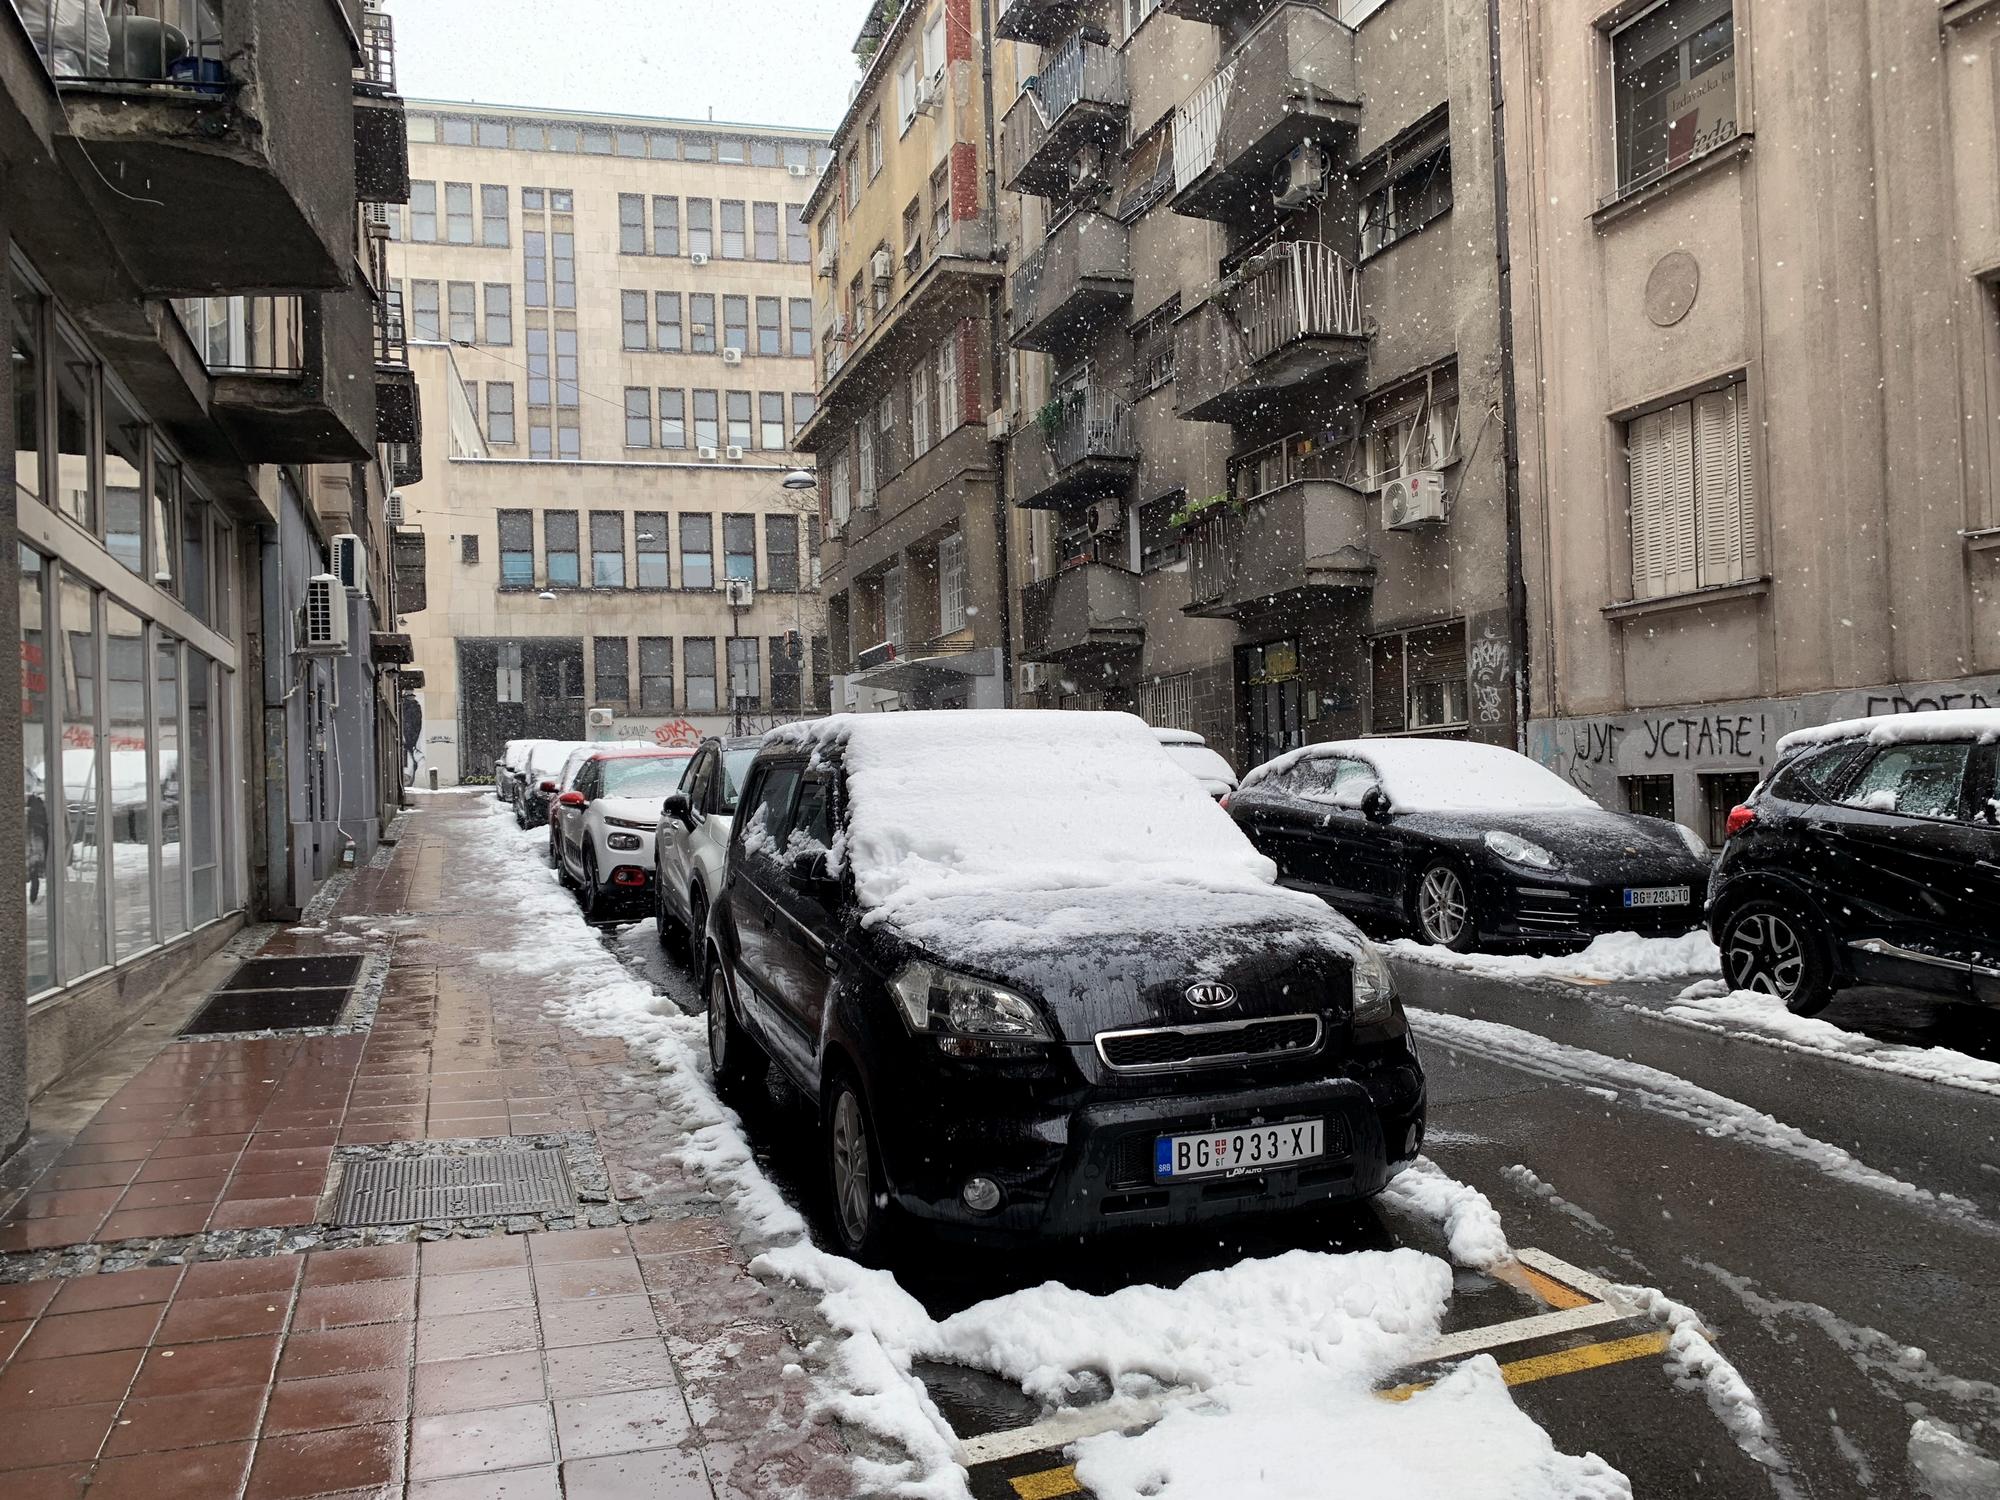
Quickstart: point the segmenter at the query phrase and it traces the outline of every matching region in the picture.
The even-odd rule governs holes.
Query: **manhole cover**
[[[314,955],[300,957],[256,958],[245,961],[221,988],[227,991],[254,989],[347,988],[359,977],[364,959],[361,955]]]
[[[350,1161],[346,1163],[333,1218],[336,1225],[355,1226],[574,1210],[577,1204],[559,1150],[532,1150]]]
[[[349,994],[346,988],[317,990],[225,990],[214,995],[181,1030],[181,1036],[330,1026],[337,1023]]]

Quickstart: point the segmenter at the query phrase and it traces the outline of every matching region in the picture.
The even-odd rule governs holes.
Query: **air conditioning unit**
[[[879,283],[893,280],[894,262],[892,256],[886,249],[877,249],[871,257],[871,276],[873,281]]]
[[[405,502],[400,492],[392,491],[385,497],[384,508],[385,520],[388,525],[399,526],[405,522]]]
[[[344,656],[348,651],[349,623],[347,593],[341,579],[336,574],[326,573],[308,577],[300,632],[296,649],[300,654]]]
[[[722,364],[727,365],[740,365],[743,360],[743,350],[732,347],[724,347],[721,351]]]
[[[720,456],[717,448],[709,446],[698,447],[698,457],[703,460],[714,461]]]
[[[587,725],[592,731],[601,730],[608,731],[613,727],[615,716],[614,709],[607,707],[593,707],[587,710]]]
[[[1273,181],[1274,202],[1280,209],[1296,209],[1319,202],[1324,198],[1331,164],[1325,152],[1308,141],[1293,150],[1278,166]]]
[[[816,273],[823,277],[831,278],[835,275],[836,265],[835,248],[829,244],[819,249],[815,262]]]
[[[1382,525],[1387,530],[1411,529],[1427,523],[1442,522],[1447,516],[1442,472],[1435,470],[1421,470],[1390,479],[1381,491]]]
[[[366,597],[368,571],[365,545],[360,537],[354,534],[338,534],[332,540],[332,570],[350,594]]]
[[[729,461],[734,462],[741,461],[745,455],[745,450],[742,446],[731,444],[724,449],[724,457]]]
[[[1097,501],[1089,505],[1087,517],[1090,531],[1093,536],[1102,536],[1116,532],[1120,527],[1122,520],[1122,509],[1117,501]]]
[[[942,102],[943,83],[942,72],[917,80],[914,104],[916,113],[932,114]]]
[[[749,607],[754,601],[754,585],[750,579],[726,579],[724,589],[726,602],[730,607],[743,608]]]
[[[797,178],[806,178],[812,175],[811,169],[807,164],[789,164],[787,169],[790,176]]]
[[[689,257],[691,264],[695,266],[704,266],[709,263],[710,256],[704,252],[692,252]]]
[[[371,202],[363,205],[365,227],[370,236],[385,237],[389,235],[391,227],[389,204]]]

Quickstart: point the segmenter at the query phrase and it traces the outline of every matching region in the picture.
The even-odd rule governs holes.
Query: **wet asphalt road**
[[[1626,1472],[1639,1495],[1930,1497],[1906,1456],[1913,1420],[1939,1419],[1994,1457],[2000,1445],[2000,1098],[1674,1026],[1648,1016],[1670,1002],[1679,985],[1497,981],[1397,960],[1399,983],[1415,1017],[1431,1085],[1431,1158],[1491,1198],[1515,1247],[1534,1246],[1612,1281],[1654,1287],[1697,1311],[1765,1406],[1783,1469],[1751,1461],[1697,1389],[1676,1387],[1657,1356],[1517,1386],[1515,1397],[1565,1451],[1594,1450]],[[1095,1291],[1143,1280],[1170,1285],[1201,1269],[1297,1247],[1336,1250],[1408,1244],[1443,1254],[1434,1229],[1367,1206],[1232,1230],[1145,1238],[1023,1257],[916,1257],[898,1274],[936,1314],[1051,1277]],[[1423,1012],[1478,1018],[1574,1048],[1655,1068],[1794,1127],[1784,1151],[1677,1098],[1581,1075],[1479,1038],[1442,1038]],[[1876,990],[1842,998],[1823,1018],[1882,1038],[2000,1057],[2000,1019]],[[810,1113],[780,1089],[746,1121],[766,1170],[816,1224],[824,1225],[818,1149]],[[690,1010],[699,1003],[685,977],[660,953],[649,921],[606,939],[625,962]],[[944,1406],[970,1424],[1014,1422],[1007,1391],[977,1379],[933,1385]],[[1450,1326],[1478,1326],[1531,1312],[1483,1277],[1462,1274]],[[1814,1142],[1838,1145],[1869,1168],[1958,1205],[1828,1172]]]

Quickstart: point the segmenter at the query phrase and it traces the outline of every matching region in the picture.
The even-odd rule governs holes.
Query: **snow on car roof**
[[[528,767],[535,770],[559,770],[570,757],[582,748],[579,742],[544,740],[535,743],[527,758]]]
[[[1598,806],[1591,798],[1530,758],[1504,747],[1453,740],[1388,737],[1319,743],[1291,751],[1248,772],[1240,784],[1245,791],[1306,761],[1341,757],[1357,759],[1373,766],[1394,807],[1406,811],[1508,811],[1586,809]]]
[[[1198,740],[1161,740],[1171,760],[1194,777],[1213,795],[1217,785],[1224,790],[1233,789],[1237,782],[1236,772],[1224,756]]]
[[[1972,738],[1982,743],[2000,742],[2000,708],[1976,708],[1917,712],[1852,719],[1794,731],[1781,738],[1775,750],[1779,757],[1807,746],[1841,740],[1866,738],[1873,745]]]
[[[691,758],[695,751],[695,747],[670,747],[653,744],[629,744],[608,742],[590,748],[591,758],[600,759],[643,757],[668,757]]]
[[[1188,745],[1203,746],[1206,742],[1203,736],[1193,731],[1169,727],[1156,727],[1151,731],[1158,742],[1164,745]]]

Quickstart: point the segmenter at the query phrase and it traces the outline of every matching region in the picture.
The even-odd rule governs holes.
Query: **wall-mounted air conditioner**
[[[702,446],[697,449],[698,457],[703,460],[714,461],[719,457],[718,449],[711,446]]]
[[[385,498],[384,507],[385,522],[392,526],[401,526],[405,520],[405,502],[400,492],[391,491]]]
[[[359,535],[350,534],[337,534],[332,540],[332,570],[350,594],[365,597],[367,593],[368,571],[365,545]]]
[[[296,648],[300,654],[337,656],[348,653],[349,625],[347,592],[340,578],[331,572],[308,577],[299,635]]]
[[[836,264],[835,248],[829,243],[818,251],[815,262],[815,267],[818,275],[829,278],[835,276]]]
[[[789,164],[787,169],[790,176],[797,178],[806,178],[812,175],[811,169],[808,165],[800,163]]]
[[[1446,508],[1442,473],[1436,470],[1421,470],[1391,478],[1381,491],[1382,524],[1385,529],[1396,530],[1410,529],[1424,524],[1441,522],[1446,519]]]
[[[1095,501],[1089,506],[1087,518],[1091,535],[1100,537],[1116,532],[1120,527],[1122,520],[1122,508],[1118,501]]]
[[[692,252],[689,257],[690,263],[695,266],[704,266],[708,264],[710,257],[706,252]]]
[[[721,351],[722,363],[726,365],[740,365],[743,360],[743,350],[733,347],[724,347]]]
[[[943,78],[941,73],[918,79],[915,90],[914,107],[916,112],[922,114],[934,114],[942,102]]]
[[[1323,150],[1308,141],[1295,148],[1278,166],[1273,179],[1273,196],[1276,206],[1282,209],[1296,209],[1319,202],[1325,197],[1331,162]]]
[[[593,731],[609,731],[613,726],[615,718],[615,711],[609,707],[592,707],[587,710],[587,726]]]
[[[747,608],[754,602],[754,585],[750,579],[726,579],[724,587],[726,604],[734,608]]]
[[[745,450],[742,446],[733,444],[727,446],[723,451],[725,459],[732,462],[739,462],[745,457]]]
[[[871,257],[871,278],[876,283],[888,282],[893,279],[894,263],[891,254],[885,249],[877,249]]]

